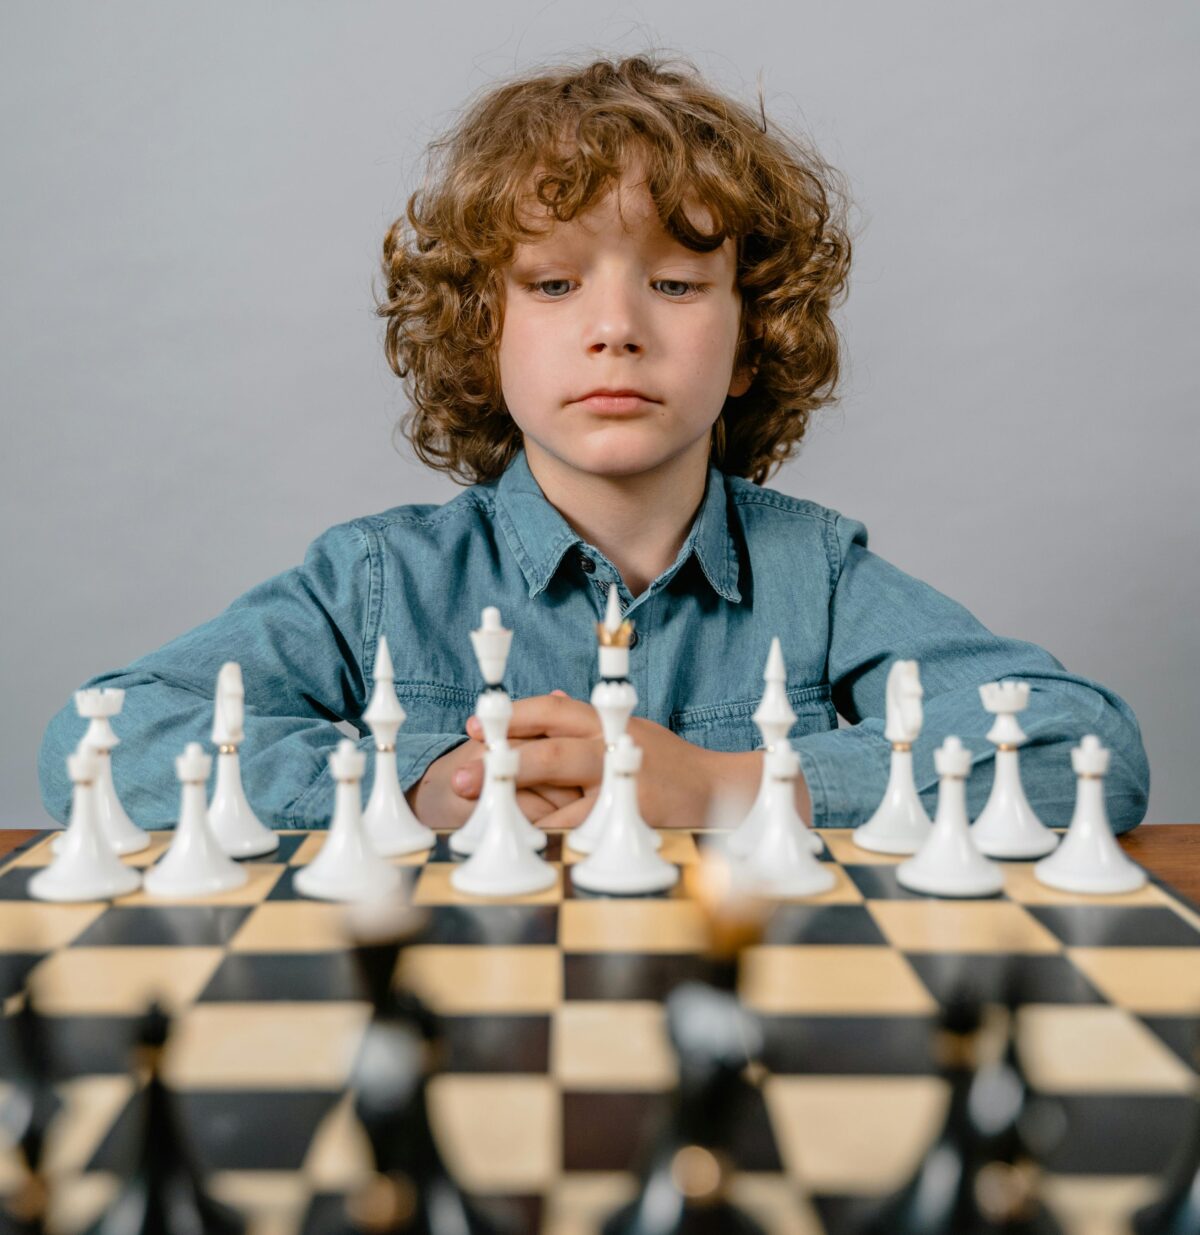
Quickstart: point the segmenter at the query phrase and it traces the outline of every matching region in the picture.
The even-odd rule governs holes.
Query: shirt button
[[[590,575],[595,573],[596,567],[596,563],[586,554],[581,552],[578,557],[580,567],[585,573]]]
[[[631,634],[628,646],[632,649],[637,646],[639,639],[638,631],[634,630]]]

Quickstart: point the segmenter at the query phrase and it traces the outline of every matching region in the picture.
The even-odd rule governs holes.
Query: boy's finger
[[[595,795],[588,794],[540,819],[539,826],[549,829],[572,829],[583,823],[595,804]]]
[[[531,697],[514,701],[509,727],[509,737],[561,736],[582,738],[600,735],[602,731],[598,714],[589,703],[561,694],[551,694]]]
[[[519,761],[516,784],[520,787],[550,786],[573,787],[582,791],[591,786],[598,786],[603,772],[604,742],[597,737],[548,737],[528,741],[519,748]]]

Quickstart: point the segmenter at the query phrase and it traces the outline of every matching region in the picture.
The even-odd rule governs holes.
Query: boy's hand
[[[406,791],[406,798],[417,817],[427,826],[437,829],[455,829],[466,822],[476,803],[454,791],[450,785],[457,770],[477,766],[481,773],[483,755],[486,749],[483,740],[469,740],[431,763],[420,780]],[[581,797],[579,788],[544,786],[528,787],[518,783],[517,794],[518,806],[532,822],[541,822],[560,808]],[[522,741],[509,739],[514,747],[521,745]]]
[[[515,701],[509,729],[509,742],[522,744],[517,780],[518,789],[529,788],[541,793],[564,788],[575,788],[583,796],[536,820],[541,827],[570,829],[583,821],[593,806],[602,780],[605,745],[599,715],[589,703],[573,699],[559,691]],[[725,754],[694,745],[646,718],[631,717],[627,731],[643,752],[642,771],[638,779],[638,804],[647,823],[656,828],[703,826],[713,790],[719,787],[739,790],[752,801],[761,771],[761,754],[754,752]],[[481,755],[459,767],[453,790],[467,799],[476,798],[482,789],[483,769]],[[482,730],[474,716],[467,721],[467,733],[482,736]]]

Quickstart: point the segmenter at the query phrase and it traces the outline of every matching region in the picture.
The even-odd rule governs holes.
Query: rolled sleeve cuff
[[[885,794],[890,766],[891,747],[882,737],[852,729],[839,729],[805,736],[792,740],[812,803],[812,826],[818,828],[853,828],[870,818]]]

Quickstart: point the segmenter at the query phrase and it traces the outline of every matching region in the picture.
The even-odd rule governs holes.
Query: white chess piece
[[[501,625],[499,609],[491,605],[482,611],[481,628],[471,632],[472,645],[487,687],[477,698],[476,714],[484,731],[485,751],[483,784],[474,808],[465,823],[450,835],[449,846],[454,853],[464,856],[472,854],[482,839],[499,800],[508,798],[504,792],[498,795],[491,781],[491,764],[485,752],[510,749],[507,737],[513,704],[502,683],[513,633]],[[528,820],[517,805],[515,827],[528,846],[540,851],[547,845],[547,834]]]
[[[833,872],[815,856],[808,841],[809,828],[795,808],[795,784],[799,769],[799,759],[794,751],[785,741],[766,753],[764,762],[768,776],[764,813],[765,821],[760,837],[744,862],[744,873],[759,892],[768,896],[789,897],[812,895],[829,890],[836,882]]]
[[[918,661],[912,660],[896,660],[889,670],[886,689],[886,722],[884,735],[892,747],[888,785],[879,806],[871,817],[851,834],[853,842],[865,850],[893,854],[914,854],[928,838],[932,826],[916,789],[912,766],[912,747],[921,730],[923,721],[922,690],[919,677]]]
[[[96,818],[101,831],[116,854],[124,855],[142,851],[150,845],[150,836],[130,820],[117,795],[112,775],[111,752],[120,742],[110,723],[112,717],[121,712],[125,691],[117,688],[94,688],[75,692],[74,698],[79,715],[90,722],[81,744],[94,752],[98,758],[98,770],[94,794]],[[52,852],[59,853],[66,838],[64,834],[52,840]]]
[[[981,685],[979,689],[983,707],[998,718],[986,737],[996,745],[994,780],[987,803],[971,829],[975,843],[981,852],[991,857],[1013,859],[1041,857],[1054,849],[1058,842],[1056,834],[1042,824],[1026,798],[1020,779],[1017,747],[1027,739],[1015,716],[1027,707],[1030,691],[1029,683],[1005,680]]]
[[[786,695],[786,670],[779,639],[776,635],[772,640],[763,676],[766,686],[759,704],[752,718],[759,730],[766,756],[784,742],[797,718]],[[728,837],[726,844],[730,853],[743,858],[754,850],[762,836],[767,820],[766,804],[769,793],[770,776],[765,756],[756,799],[740,826]],[[806,828],[805,840],[815,854],[822,851],[823,843],[816,832]]]
[[[656,835],[642,819],[637,800],[637,777],[642,761],[642,752],[627,732],[619,736],[613,756],[613,801],[612,808],[595,848],[588,857],[572,867],[571,875],[573,884],[587,891],[621,895],[644,894],[667,890],[679,880],[679,869],[660,857],[653,842]]]
[[[1056,850],[1033,866],[1035,878],[1047,886],[1075,893],[1092,894],[1113,894],[1135,891],[1146,884],[1145,872],[1122,851],[1111,831],[1104,798],[1104,778],[1108,769],[1110,754],[1096,735],[1088,734],[1071,752],[1072,764],[1078,779],[1075,809],[1068,831]]]
[[[361,785],[367,758],[350,739],[342,739],[328,758],[335,785],[335,808],[326,839],[315,859],[295,872],[294,886],[302,895],[318,899],[352,902],[373,900],[398,892],[402,881],[398,869],[374,849],[364,826],[361,803]]]
[[[152,897],[184,898],[216,894],[238,888],[247,882],[247,871],[223,852],[208,822],[206,806],[206,787],[212,765],[212,757],[204,753],[200,743],[192,741],[175,761],[177,777],[181,783],[181,802],[179,819],[172,841],[163,857],[145,875],[143,882],[145,892]]]
[[[394,669],[386,639],[382,634],[379,639],[374,670],[374,691],[364,717],[372,733],[376,745],[375,776],[363,817],[367,834],[378,853],[385,857],[399,856],[431,848],[436,840],[435,833],[416,818],[400,787],[396,757],[396,736],[406,716],[394,689]]]
[[[142,881],[139,872],[122,863],[101,831],[95,805],[95,791],[100,771],[100,760],[95,751],[81,743],[78,749],[67,757],[67,770],[73,785],[72,804],[68,827],[62,837],[63,842],[51,864],[31,877],[28,886],[29,896],[39,900],[64,902],[101,900],[117,897],[136,890]]]
[[[949,736],[933,756],[940,779],[937,807],[931,831],[918,853],[896,867],[896,877],[901,886],[917,892],[943,897],[984,897],[997,894],[1003,888],[1003,875],[1000,867],[982,854],[975,845],[967,818],[965,785],[971,766],[971,752],[965,749],[957,737]]]
[[[517,806],[515,781],[518,765],[518,752],[513,747],[504,746],[486,751],[485,760],[494,795],[483,836],[467,861],[454,867],[450,881],[456,889],[473,895],[507,897],[529,894],[552,886],[556,878],[555,869],[527,844],[521,825],[527,822]]]
[[[273,830],[263,825],[255,815],[246,796],[241,778],[238,748],[244,738],[244,688],[240,664],[231,661],[223,664],[218,674],[214,705],[214,717],[211,738],[218,751],[216,782],[212,799],[208,807],[208,820],[217,842],[226,854],[238,858],[256,857],[271,853],[279,847],[279,837]]]
[[[590,701],[599,714],[605,743],[602,777],[596,800],[586,818],[566,836],[565,843],[575,852],[589,854],[596,849],[611,817],[616,802],[616,778],[614,756],[621,738],[626,732],[629,720],[637,704],[637,693],[629,678],[629,645],[633,632],[632,620],[622,620],[618,590],[615,583],[609,587],[604,621],[597,624],[598,650],[600,679],[593,689]],[[661,847],[661,837],[643,822],[644,839],[656,849]]]

